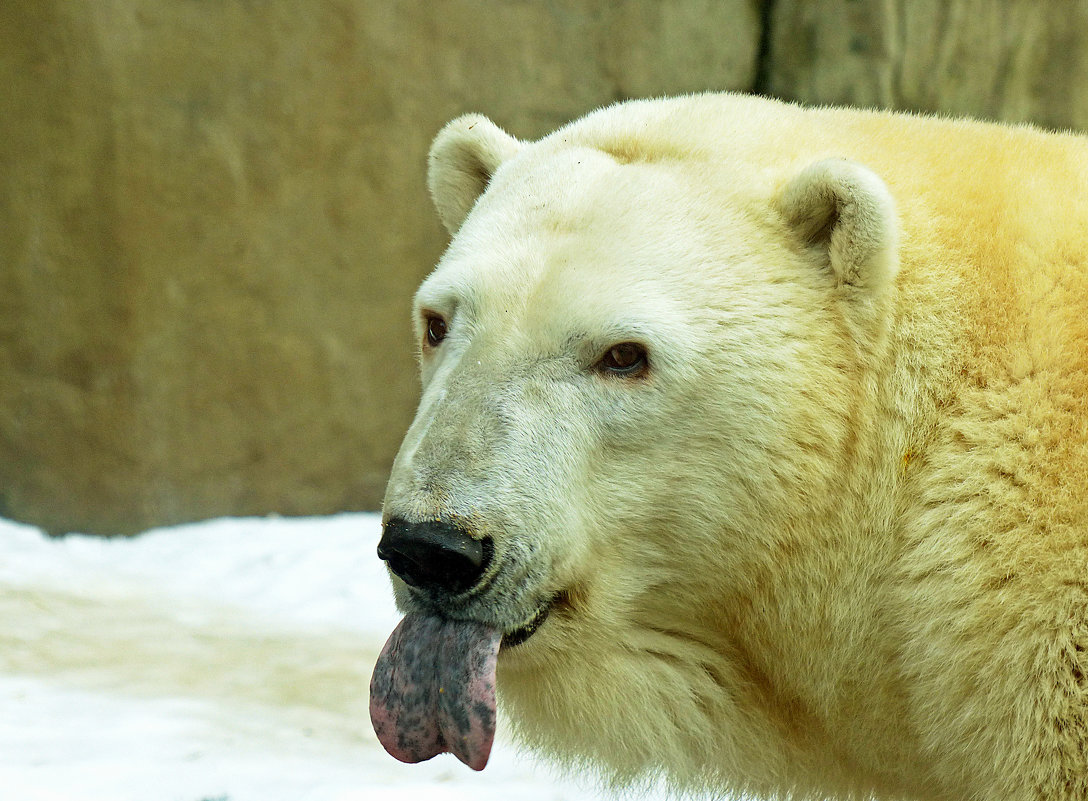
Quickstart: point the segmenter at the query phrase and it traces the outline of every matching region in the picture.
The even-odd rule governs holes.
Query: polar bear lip
[[[505,650],[522,644],[532,637],[534,633],[538,630],[548,617],[559,598],[558,594],[539,609],[533,618],[527,624],[504,635],[501,642],[501,648]]]

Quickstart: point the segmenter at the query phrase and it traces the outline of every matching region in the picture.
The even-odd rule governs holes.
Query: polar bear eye
[[[642,375],[648,367],[646,348],[636,343],[628,342],[613,345],[598,362],[598,369],[604,372],[627,377]]]
[[[427,344],[433,347],[439,345],[445,338],[447,334],[447,322],[440,316],[431,314],[426,317],[426,336]]]

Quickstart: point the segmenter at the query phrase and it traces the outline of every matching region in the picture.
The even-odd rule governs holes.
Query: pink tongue
[[[410,763],[420,762],[449,751],[474,770],[482,770],[487,763],[494,738],[496,714],[495,673],[502,632],[480,623],[444,620],[434,617],[409,613],[394,630],[378,658],[371,682],[370,711],[373,727],[384,748],[398,760]]]

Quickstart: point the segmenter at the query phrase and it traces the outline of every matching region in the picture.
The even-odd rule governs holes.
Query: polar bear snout
[[[477,539],[459,525],[441,520],[432,520],[414,523],[400,518],[392,518],[385,524],[378,548],[378,556],[387,563],[390,570],[410,586],[425,590],[455,595],[468,590],[480,580],[489,566],[493,553],[493,543],[490,538]]]

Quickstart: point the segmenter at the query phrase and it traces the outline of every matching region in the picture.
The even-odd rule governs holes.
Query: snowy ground
[[[590,784],[559,778],[499,736],[488,768],[476,774],[447,754],[422,765],[404,766],[385,754],[371,730],[367,708],[369,675],[379,649],[397,621],[386,578],[374,553],[380,530],[374,515],[346,515],[324,519],[231,519],[153,531],[135,539],[45,538],[35,528],[0,521],[0,797],[14,801],[360,801],[383,800],[568,801],[609,797]],[[626,798],[659,799],[666,794],[653,791]]]

